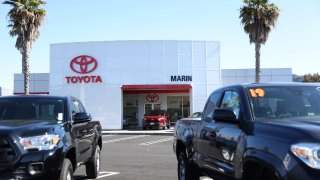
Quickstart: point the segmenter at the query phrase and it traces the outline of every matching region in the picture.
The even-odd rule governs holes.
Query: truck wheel
[[[95,152],[94,154],[89,160],[86,164],[86,173],[88,178],[93,179],[97,178],[99,176],[100,166],[100,149],[99,145],[96,145]]]
[[[70,160],[66,158],[65,158],[63,162],[60,174],[59,180],[71,180],[75,179],[73,177],[73,167]]]
[[[199,180],[200,175],[199,175],[197,167],[194,166],[196,165],[191,164],[187,158],[185,152],[181,151],[183,152],[180,152],[178,160],[178,179],[181,180]]]

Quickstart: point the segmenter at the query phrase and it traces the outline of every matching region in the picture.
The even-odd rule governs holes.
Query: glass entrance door
[[[171,122],[175,122],[176,120],[181,118],[188,117],[190,114],[190,103],[189,96],[168,96],[167,99],[167,110],[170,116],[170,120]]]
[[[160,110],[161,108],[161,104],[155,103],[146,103],[144,107],[144,114],[148,114],[151,110]]]

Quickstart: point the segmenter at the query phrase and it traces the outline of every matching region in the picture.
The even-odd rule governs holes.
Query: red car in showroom
[[[165,130],[167,127],[169,130],[170,126],[170,122],[168,117],[168,113],[164,110],[151,110],[145,113],[143,120],[143,129],[161,129]]]

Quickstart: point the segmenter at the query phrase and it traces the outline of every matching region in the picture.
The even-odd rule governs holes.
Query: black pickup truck
[[[86,112],[82,104],[78,99],[69,96],[65,97],[53,96],[31,96],[16,96],[0,97],[0,179],[52,179],[69,180],[73,179],[73,173],[75,169],[81,165],[85,165],[88,178],[97,178],[99,174],[100,164],[100,151],[102,147],[102,141],[101,137],[102,129],[99,121],[91,121],[91,115]]]
[[[320,179],[320,84],[278,83],[280,84],[243,84],[220,88],[211,94],[206,104],[200,120],[181,120],[177,122],[174,131],[174,141],[173,146],[178,162],[178,176],[180,180],[191,180],[198,179],[202,174],[215,179],[250,179],[254,180],[307,179]]]

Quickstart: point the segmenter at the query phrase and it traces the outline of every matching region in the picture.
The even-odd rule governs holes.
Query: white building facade
[[[219,42],[213,41],[108,41],[106,42],[96,42],[74,43],[52,44],[50,50],[50,68],[49,91],[51,95],[71,95],[76,97],[83,102],[88,112],[90,112],[95,119],[100,121],[104,129],[121,129],[123,117],[130,116],[134,124],[141,127],[144,114],[147,110],[154,109],[160,109],[167,110],[172,118],[179,116],[184,117],[195,111],[202,111],[207,98],[212,91],[221,86],[220,67],[220,49]]]

